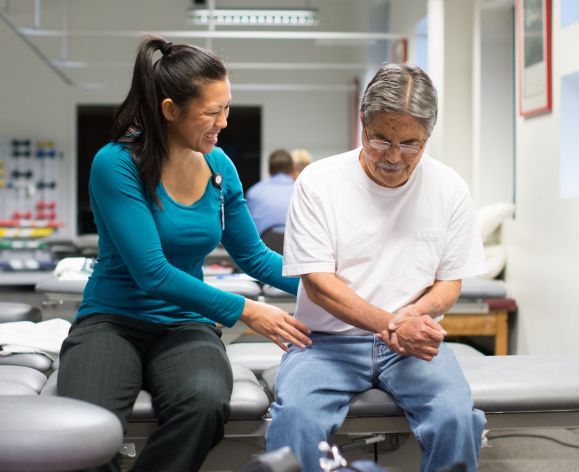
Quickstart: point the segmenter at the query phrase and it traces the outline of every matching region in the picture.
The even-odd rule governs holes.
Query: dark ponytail
[[[199,47],[188,45],[175,45],[158,36],[149,36],[140,43],[134,67],[131,88],[126,98],[117,111],[112,130],[112,139],[128,147],[137,166],[147,193],[158,204],[156,189],[161,177],[163,166],[168,159],[168,151],[166,122],[162,114],[161,102],[168,97],[179,107],[185,107],[190,99],[198,98],[201,94],[201,87],[208,82],[226,80],[227,71],[222,61],[209,51]],[[162,51],[162,57],[153,63],[153,57],[156,51]]]

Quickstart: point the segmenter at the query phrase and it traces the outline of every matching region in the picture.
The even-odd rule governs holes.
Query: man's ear
[[[364,125],[364,116],[362,112],[360,112],[359,117],[360,117],[360,121],[363,127]]]
[[[165,98],[161,104],[161,108],[163,116],[169,123],[173,123],[178,120],[179,114],[179,107],[169,98]]]

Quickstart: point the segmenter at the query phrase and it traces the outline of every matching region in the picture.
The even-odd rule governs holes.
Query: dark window
[[[96,232],[89,200],[88,187],[90,168],[95,154],[104,145],[110,141],[110,133],[115,112],[117,105],[79,105],[77,109],[77,216],[78,234],[84,234]],[[253,106],[231,107],[227,128],[220,133],[218,144],[233,161],[240,176],[245,191],[260,179],[261,133],[261,108]]]
[[[117,105],[78,105],[77,110],[77,219],[78,234],[96,233],[96,227],[93,220],[92,212],[90,207],[88,187],[90,168],[94,157],[97,151],[110,140],[112,124]]]
[[[261,134],[261,108],[250,106],[233,106],[230,111],[227,128],[221,131],[218,142],[218,144],[232,160],[236,167],[245,191],[252,185],[256,183],[260,180]]]

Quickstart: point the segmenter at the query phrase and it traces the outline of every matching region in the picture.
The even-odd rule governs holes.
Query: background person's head
[[[268,160],[269,170],[269,174],[273,176],[280,173],[291,174],[293,170],[293,161],[291,156],[289,152],[284,149],[278,149],[273,151],[270,155]]]
[[[379,185],[392,188],[400,186],[407,182],[418,164],[423,153],[425,144],[433,129],[437,118],[437,93],[429,77],[418,66],[410,64],[384,64],[370,81],[364,93],[361,104],[360,115],[363,128],[362,139],[363,149],[360,156],[361,165],[368,176]]]
[[[304,149],[293,149],[291,153],[294,168],[293,169],[293,176],[295,180],[306,166],[307,167],[312,162],[312,158],[310,153]]]
[[[204,153],[210,152],[216,141],[216,136],[221,128],[226,126],[226,115],[230,98],[227,68],[219,58],[209,51],[199,47],[185,44],[173,44],[158,36],[148,36],[139,45],[133,71],[131,88],[126,98],[117,111],[112,132],[113,140],[130,143],[132,154],[138,166],[148,193],[154,197],[163,166],[168,158],[168,141],[170,133],[177,130],[176,135],[182,139],[182,145]],[[218,110],[222,114],[212,123],[201,120],[197,126],[191,121],[192,115],[190,108],[195,105],[196,101],[216,98],[220,103],[227,99],[227,110]],[[194,136],[195,132],[199,132],[199,136]],[[222,96],[216,97],[216,92]]]

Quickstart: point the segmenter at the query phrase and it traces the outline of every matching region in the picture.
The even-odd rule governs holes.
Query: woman
[[[209,450],[222,438],[232,387],[232,373],[215,321],[229,327],[240,320],[287,351],[284,340],[302,347],[310,343],[308,328],[278,308],[215,289],[202,282],[202,264],[206,255],[221,241],[240,268],[253,277],[295,294],[298,280],[281,277],[281,257],[271,251],[261,242],[247,209],[238,175],[231,161],[216,145],[220,131],[226,127],[231,98],[228,74],[222,62],[209,51],[189,45],[173,45],[159,37],[148,37],[139,45],[130,92],[118,111],[113,129],[113,141],[98,152],[92,164],[89,187],[92,207],[99,234],[99,256],[68,338],[63,342],[58,379],[58,394],[97,403],[116,413],[125,425],[138,392],[144,387],[151,393],[159,424],[133,467],[133,471],[180,472],[200,469]],[[119,470],[116,460],[97,470]],[[158,50],[162,56],[154,62],[152,58]]]

